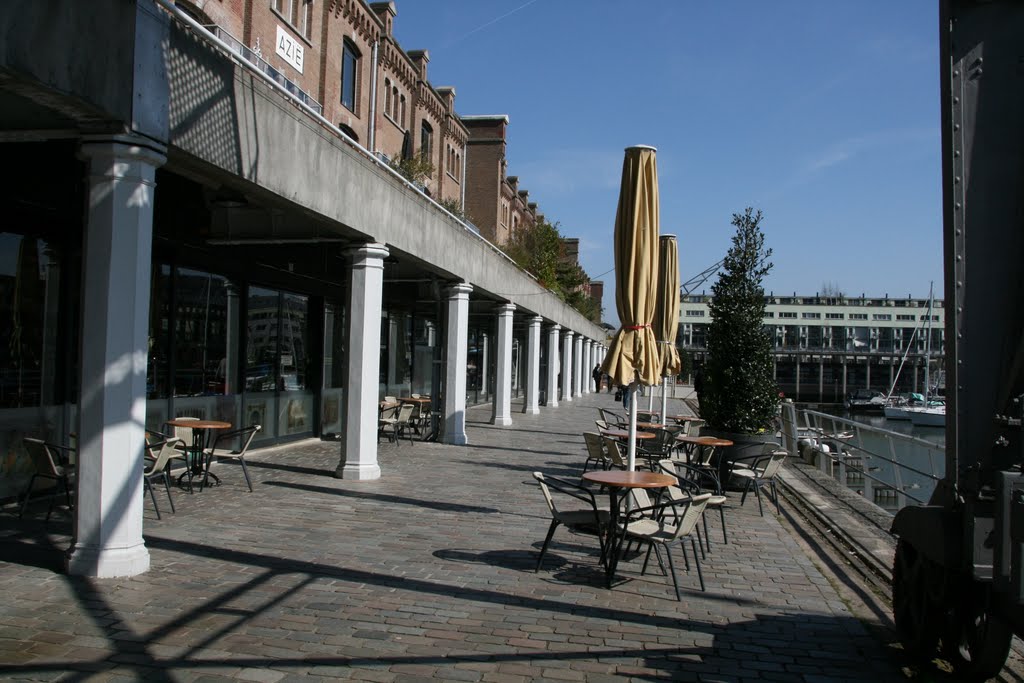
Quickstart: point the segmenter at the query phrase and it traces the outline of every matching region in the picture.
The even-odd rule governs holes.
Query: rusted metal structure
[[[893,607],[898,634],[907,649],[927,659],[940,655],[951,663],[962,680],[979,680],[996,675],[1004,664],[1013,634],[1024,635],[1024,482],[1021,425],[1024,366],[1024,110],[1024,1],[943,0],[940,13],[940,35],[942,98],[943,212],[946,313],[947,458],[945,475],[927,506],[906,508],[897,515],[892,530],[900,537],[894,567]]]

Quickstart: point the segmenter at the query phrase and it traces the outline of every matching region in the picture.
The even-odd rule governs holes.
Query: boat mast
[[[930,391],[930,382],[929,378],[930,360],[931,327],[932,321],[933,291],[933,282],[930,282],[929,293],[929,302],[927,310],[927,319],[928,325],[926,331],[925,358],[924,380],[925,388],[924,394],[925,398],[925,405],[927,408]]]

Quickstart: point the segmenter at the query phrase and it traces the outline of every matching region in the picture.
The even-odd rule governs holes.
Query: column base
[[[540,411],[539,407],[533,406],[531,407],[525,408],[524,413],[529,414],[538,414],[541,412]]]
[[[512,418],[509,416],[496,417],[498,416],[492,418],[491,423],[495,425],[502,426],[510,426],[512,423]]]
[[[343,463],[339,465],[334,474],[335,478],[351,480],[374,480],[381,478],[381,471],[378,463],[368,464],[355,464]]]
[[[112,578],[136,576],[145,572],[150,568],[150,555],[144,543],[140,543],[130,547],[104,548],[77,544],[69,550],[66,559],[66,569],[68,574],[100,578]]]
[[[445,444],[462,446],[468,444],[468,437],[464,434],[456,434],[451,436],[447,435],[443,435],[441,442]]]

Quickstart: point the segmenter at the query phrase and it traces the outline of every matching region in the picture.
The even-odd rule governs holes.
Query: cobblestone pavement
[[[669,579],[656,567],[641,576],[639,560],[620,564],[620,582],[608,590],[599,566],[596,539],[559,529],[540,573],[532,571],[550,519],[530,472],[578,477],[585,456],[581,432],[592,428],[597,406],[614,407],[610,394],[590,395],[536,415],[515,414],[512,427],[490,426],[488,407],[468,410],[469,447],[426,443],[380,444],[381,480],[362,482],[334,479],[340,445],[316,441],[254,453],[249,464],[256,492],[249,493],[236,463],[216,465],[224,484],[200,493],[174,492],[177,511],[157,520],[148,497],[145,504],[145,537],[151,554],[152,570],[132,579],[100,580],[66,576],[56,571],[69,529],[66,516],[42,524],[43,505],[36,520],[19,520],[10,508],[0,514],[0,678],[35,680],[191,680],[540,681],[672,680],[677,681],[901,681],[899,651],[871,636],[773,511],[759,518],[755,502],[729,501],[729,544],[715,543],[704,564],[707,592],[677,561],[684,598],[677,602]],[[716,514],[710,519],[714,541],[721,538]]]

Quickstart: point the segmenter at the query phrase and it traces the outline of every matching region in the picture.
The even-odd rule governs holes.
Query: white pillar
[[[466,391],[466,369],[468,349],[468,323],[469,295],[474,287],[465,283],[459,283],[447,289],[447,318],[446,371],[444,395],[444,420],[442,442],[457,445],[465,445],[468,441],[465,431]]]
[[[382,298],[383,286],[383,263],[389,252],[386,246],[376,243],[369,243],[347,251],[351,264],[348,277],[348,309],[346,318],[347,360],[343,401],[345,420],[341,457],[335,476],[342,479],[371,480],[380,478],[381,473],[377,457],[377,427],[378,413]]]
[[[594,390],[591,388],[594,384],[592,373],[593,367],[594,349],[593,342],[589,339],[584,342],[584,356],[585,360],[584,367],[584,375],[583,379],[584,393],[590,393]]]
[[[548,358],[547,407],[557,407],[559,403],[558,398],[558,380],[560,363],[559,342],[560,325],[554,324],[549,328],[548,335]]]
[[[155,170],[166,161],[165,147],[135,134],[84,138],[79,153],[88,165],[88,203],[83,251],[80,394],[78,405],[77,501],[74,522],[74,538],[66,560],[68,573],[105,578],[131,576],[147,571],[151,560],[143,539],[143,454],[145,441],[146,385]]]
[[[564,351],[563,360],[561,364],[562,388],[563,395],[561,399],[565,402],[571,402],[573,395],[573,386],[572,382],[573,370],[573,338],[574,334],[572,331],[566,330],[564,334]]]
[[[490,335],[487,333],[481,333],[481,348],[479,373],[480,377],[481,391],[484,398],[493,400],[489,386],[489,375]],[[468,322],[467,324],[467,341],[468,339]]]
[[[510,302],[497,307],[496,372],[496,382],[495,393],[492,403],[492,424],[507,426],[511,424],[512,349],[513,316],[516,306]]]
[[[527,340],[526,393],[523,413],[539,414],[540,364],[541,326],[543,319],[539,316],[532,317],[528,324]]]
[[[574,396],[578,397],[582,395],[582,354],[583,340],[581,335],[577,335],[575,339],[573,374],[573,388]]]

